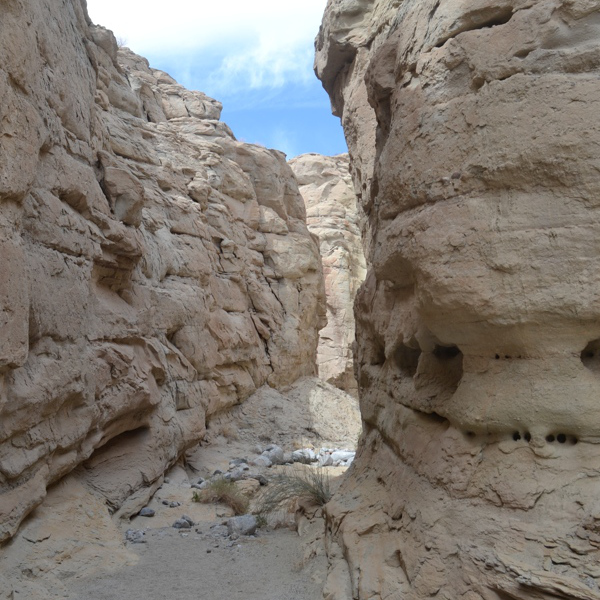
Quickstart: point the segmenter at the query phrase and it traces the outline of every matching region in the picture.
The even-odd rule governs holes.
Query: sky
[[[119,41],[150,61],[152,67],[166,71],[188,89],[201,91],[223,103],[222,119],[231,127],[237,139],[284,151],[290,157],[309,152],[333,155],[347,151],[339,119],[331,115],[329,99],[313,72],[314,42],[327,0],[302,0],[296,3],[285,0],[137,0],[87,0],[90,17],[95,23],[111,29]]]

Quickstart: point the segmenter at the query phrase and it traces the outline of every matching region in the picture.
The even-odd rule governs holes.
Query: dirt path
[[[121,539],[127,539],[127,530],[131,530],[139,542],[126,541],[126,549],[132,556],[121,569],[107,571],[69,583],[68,600],[321,600],[327,565],[321,535],[323,520],[315,520],[309,534],[302,539],[295,530],[285,527],[275,529],[261,528],[252,536],[230,536],[226,523],[233,514],[230,508],[222,505],[204,504],[192,501],[193,490],[187,472],[179,466],[171,470],[167,479],[148,505],[156,514],[152,517],[138,516],[121,526]],[[203,460],[208,460],[221,467],[231,458],[232,446],[214,446],[211,452],[202,453]],[[195,523],[190,529],[175,529],[172,524],[185,515]]]
[[[230,535],[225,524],[234,512],[227,506],[193,502],[193,493],[219,471],[233,475],[242,460],[249,469],[235,485],[253,501],[260,501],[260,490],[271,483],[279,470],[297,467],[257,464],[261,448],[276,442],[288,455],[301,444],[310,443],[311,447],[344,448],[357,435],[352,426],[338,415],[348,415],[324,393],[324,384],[307,380],[287,398],[272,389],[263,390],[230,414],[214,420],[205,442],[188,452],[169,472],[147,505],[155,514],[151,517],[136,516],[128,522],[110,517],[104,497],[79,480],[77,473],[70,474],[49,489],[47,498],[24,522],[19,532],[0,552],[0,600],[321,600],[327,569],[323,535],[323,519],[301,520],[302,536],[290,528],[259,529],[254,536]],[[326,467],[334,491],[346,467]],[[172,525],[185,515],[194,523],[188,530],[176,529]],[[307,399],[312,394],[322,395],[313,400],[311,416],[306,414]],[[294,514],[288,513],[284,521],[294,523]],[[126,533],[129,528],[136,532],[133,537]],[[303,398],[291,397],[302,392]]]
[[[210,523],[203,523],[186,533],[180,533],[172,528],[151,529],[146,532],[146,543],[130,545],[139,558],[139,563],[107,576],[81,581],[71,596],[72,600],[292,600],[321,600],[323,565],[319,565],[314,582],[312,575],[316,565],[302,569],[302,550],[297,533],[283,529],[259,534],[256,538],[243,537],[233,541],[211,534]]]

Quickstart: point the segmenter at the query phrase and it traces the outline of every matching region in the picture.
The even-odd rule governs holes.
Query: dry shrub
[[[248,498],[242,494],[234,483],[223,478],[219,478],[211,481],[205,489],[193,492],[193,501],[207,504],[212,503],[221,503],[230,507],[236,515],[240,515],[247,514],[249,503]]]
[[[323,506],[332,498],[329,477],[322,468],[310,468],[308,469],[298,469],[275,476],[261,494],[257,501],[258,514],[265,515],[280,510],[290,511],[294,509],[298,501],[307,501],[318,506]]]
[[[229,441],[235,441],[239,439],[238,430],[231,424],[225,424],[221,429],[221,434]]]

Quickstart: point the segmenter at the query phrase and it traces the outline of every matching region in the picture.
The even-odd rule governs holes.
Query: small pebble
[[[172,527],[178,529],[190,529],[191,527],[190,523],[187,520],[183,519],[178,519],[173,523]]]
[[[146,540],[144,538],[144,532],[140,530],[128,529],[125,533],[125,537],[128,542],[133,543],[146,543]]]
[[[139,516],[146,517],[154,517],[156,512],[152,509],[148,507],[145,507],[140,510],[139,515]]]

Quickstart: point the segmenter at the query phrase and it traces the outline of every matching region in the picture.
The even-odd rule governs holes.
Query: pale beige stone
[[[598,106],[600,10],[596,2],[570,0],[462,1],[330,0],[317,42],[316,68],[344,125],[361,206],[369,275],[357,298],[358,375],[365,434],[354,468],[328,512],[334,538],[347,562],[353,598],[595,598],[599,596],[598,549],[594,522],[600,473],[597,348],[599,344],[598,281],[594,265],[598,257],[598,131],[593,125]],[[344,571],[339,554],[331,561],[334,581]]]
[[[297,178],[307,209],[307,222],[309,230],[318,236],[323,267],[327,305],[327,325],[320,331],[317,361],[320,377],[353,395],[357,395],[357,385],[354,373],[353,346],[355,338],[354,301],[358,288],[364,280],[366,272],[365,259],[360,234],[357,201],[349,169],[349,155],[327,157],[316,154],[305,154],[291,160],[290,164]]]
[[[199,443],[212,416],[241,403],[266,383],[281,387],[314,373],[318,331],[325,321],[324,289],[318,244],[306,227],[304,203],[283,153],[236,141],[230,129],[219,121],[221,104],[199,92],[187,91],[164,72],[151,69],[146,60],[118,46],[112,32],[90,23],[83,0],[25,2],[3,1],[0,38],[0,251],[3,259],[0,276],[0,542],[14,535],[23,519],[45,498],[47,488],[76,469],[78,481],[106,504],[115,517],[127,517],[139,510],[157,488],[165,471],[190,447]],[[261,232],[261,221],[273,223],[268,234]]]

